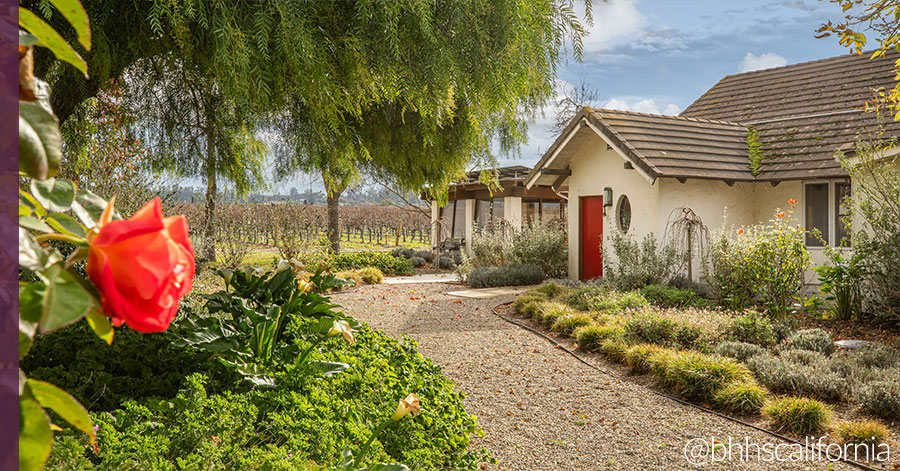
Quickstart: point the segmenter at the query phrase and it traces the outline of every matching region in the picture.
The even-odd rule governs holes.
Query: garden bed
[[[854,440],[848,436],[873,425],[883,441],[894,449],[897,445],[900,393],[897,389],[900,353],[886,346],[871,346],[854,354],[842,351],[835,354],[831,336],[827,331],[787,327],[789,323],[774,326],[761,316],[691,307],[667,308],[652,305],[637,292],[619,292],[594,284],[570,288],[550,283],[529,291],[505,311],[528,321],[536,328],[567,340],[573,348],[599,354],[623,364],[640,383],[726,413],[735,414],[750,422],[797,436],[827,434],[832,441]],[[784,420],[779,414],[788,405],[778,402],[790,395],[811,397],[803,406],[821,409],[821,416],[808,427]],[[850,331],[855,335],[869,333],[874,338],[894,339],[893,335],[879,338],[880,329]]]

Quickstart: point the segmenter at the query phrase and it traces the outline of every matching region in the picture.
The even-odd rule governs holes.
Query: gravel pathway
[[[598,373],[542,339],[491,314],[492,307],[515,298],[509,295],[486,299],[461,299],[444,294],[461,288],[459,284],[369,285],[353,292],[334,296],[334,300],[345,307],[347,313],[393,336],[408,335],[419,343],[421,353],[438,363],[466,396],[466,410],[478,417],[485,436],[473,438],[473,447],[486,447],[499,462],[490,469],[511,470],[571,470],[788,469],[804,470],[821,469],[851,470],[850,465],[822,461],[776,462],[762,450],[759,461],[755,450],[749,459],[741,460],[738,442],[743,445],[746,436],[749,442],[772,448],[780,442],[768,435],[652,394],[632,378],[620,380]],[[726,443],[730,435],[733,441],[731,461],[709,462],[707,445],[714,438]],[[594,355],[589,360],[604,370],[623,375],[621,367]],[[693,465],[684,458],[687,443],[702,462],[702,466]],[[781,447],[782,458],[795,450]],[[720,445],[716,450],[720,457],[728,450]]]

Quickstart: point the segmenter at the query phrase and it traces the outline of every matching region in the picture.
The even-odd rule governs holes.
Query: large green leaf
[[[19,396],[19,471],[37,471],[41,469],[50,452],[53,437],[48,418],[45,412],[35,400],[26,396]]]
[[[349,364],[337,362],[319,361],[312,361],[308,363],[319,371],[325,377],[330,377],[334,375],[342,372],[349,368]]]
[[[41,271],[59,259],[55,252],[49,252],[41,247],[33,235],[23,228],[19,226],[19,236],[18,257],[20,266],[33,271]]]
[[[233,337],[236,333],[219,325],[213,325],[200,330],[195,331],[184,337],[173,342],[173,346],[180,348],[190,346],[204,351],[213,352],[222,352],[239,349],[240,343]]]
[[[31,187],[33,197],[51,212],[62,212],[68,210],[74,201],[75,195],[75,188],[71,181],[65,180],[47,179],[43,181],[32,180]]]
[[[24,358],[31,346],[36,332],[42,311],[42,302],[45,294],[46,286],[42,283],[33,283],[19,288],[19,359]]]
[[[75,50],[66,42],[64,38],[49,25],[36,15],[25,8],[19,7],[19,25],[38,38],[39,42],[35,45],[43,46],[49,49],[53,52],[57,59],[70,63],[83,73],[87,79],[87,64]]]
[[[47,382],[32,379],[28,379],[27,385],[31,393],[40,405],[44,407],[52,410],[67,422],[90,437],[90,441],[93,443],[95,439],[95,433],[93,429],[93,424],[87,411],[78,401],[66,392],[59,388]]]
[[[32,210],[37,217],[42,217],[47,214],[46,210],[33,196],[28,193],[23,191],[20,188],[19,193],[19,201],[20,205],[26,206]]]
[[[50,0],[50,3],[54,5],[63,15],[76,31],[78,40],[87,51],[91,50],[91,36],[89,26],[89,21],[87,13],[81,3],[77,0]]]
[[[40,180],[52,177],[57,173],[62,156],[62,140],[58,125],[58,120],[49,110],[37,102],[29,102],[19,101],[19,163],[20,171],[30,177]]]
[[[18,220],[18,225],[27,229],[45,233],[49,233],[53,232],[53,228],[46,223],[32,216],[27,215],[25,216],[20,216]],[[24,206],[20,206],[21,209]]]
[[[409,469],[406,465],[400,464],[390,464],[381,463],[370,466],[366,471],[409,471]]]
[[[94,307],[92,298],[82,287],[71,273],[63,268],[60,264],[54,264],[39,275],[47,286],[42,305],[42,312],[39,324],[41,332],[49,332],[73,323],[85,316],[89,310]]]
[[[79,237],[85,237],[85,228],[81,226],[81,224],[73,218],[63,213],[52,213],[46,216],[45,221],[54,229],[61,233]]]
[[[100,218],[108,203],[107,201],[88,190],[79,188],[75,194],[75,201],[72,205],[72,210],[85,226],[89,228],[94,227]],[[112,219],[121,219],[120,215],[114,210]]]

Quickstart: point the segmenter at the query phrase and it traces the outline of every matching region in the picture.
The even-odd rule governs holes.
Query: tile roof
[[[863,105],[874,98],[876,89],[895,87],[894,64],[900,55],[892,51],[884,57],[870,60],[870,53],[848,55],[734,75],[726,76],[681,113],[682,117],[724,120],[753,126],[759,134],[762,154],[767,157],[756,180],[764,181],[840,177],[847,175],[833,155],[838,148],[851,149],[857,137],[878,139],[882,131],[887,136],[900,136],[900,123],[863,110]]]
[[[749,172],[746,140],[747,130],[745,126],[728,122],[602,109],[589,109],[592,123],[599,126],[615,145],[628,154],[634,164],[641,166],[651,177],[693,178],[740,181],[754,180]]]
[[[547,152],[525,181],[550,181],[538,175],[543,166],[559,167],[565,165],[565,159],[553,161],[570,132],[579,132],[578,122],[588,122],[650,177],[693,178],[733,181],[772,181],[846,177],[847,173],[835,158],[835,150],[851,151],[858,136],[872,140],[900,136],[900,122],[862,109],[874,96],[874,89],[895,87],[894,67],[900,53],[891,51],[884,57],[869,60],[870,54],[842,56],[758,71],[726,76],[676,117],[611,110],[584,108]],[[750,125],[758,133],[761,153],[766,157],[757,176],[750,174],[747,140]]]

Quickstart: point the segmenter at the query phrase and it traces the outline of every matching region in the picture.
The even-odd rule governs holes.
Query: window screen
[[[835,235],[836,245],[850,246],[850,234],[849,230],[850,218],[850,202],[849,198],[851,193],[851,188],[850,183],[835,183],[834,187],[835,191]]]
[[[829,221],[829,192],[827,183],[819,183],[817,184],[807,184],[805,188],[805,229],[809,232],[820,231],[818,235],[808,233],[806,237],[806,244],[809,246],[822,246],[822,239],[826,244],[830,244],[828,223]]]

